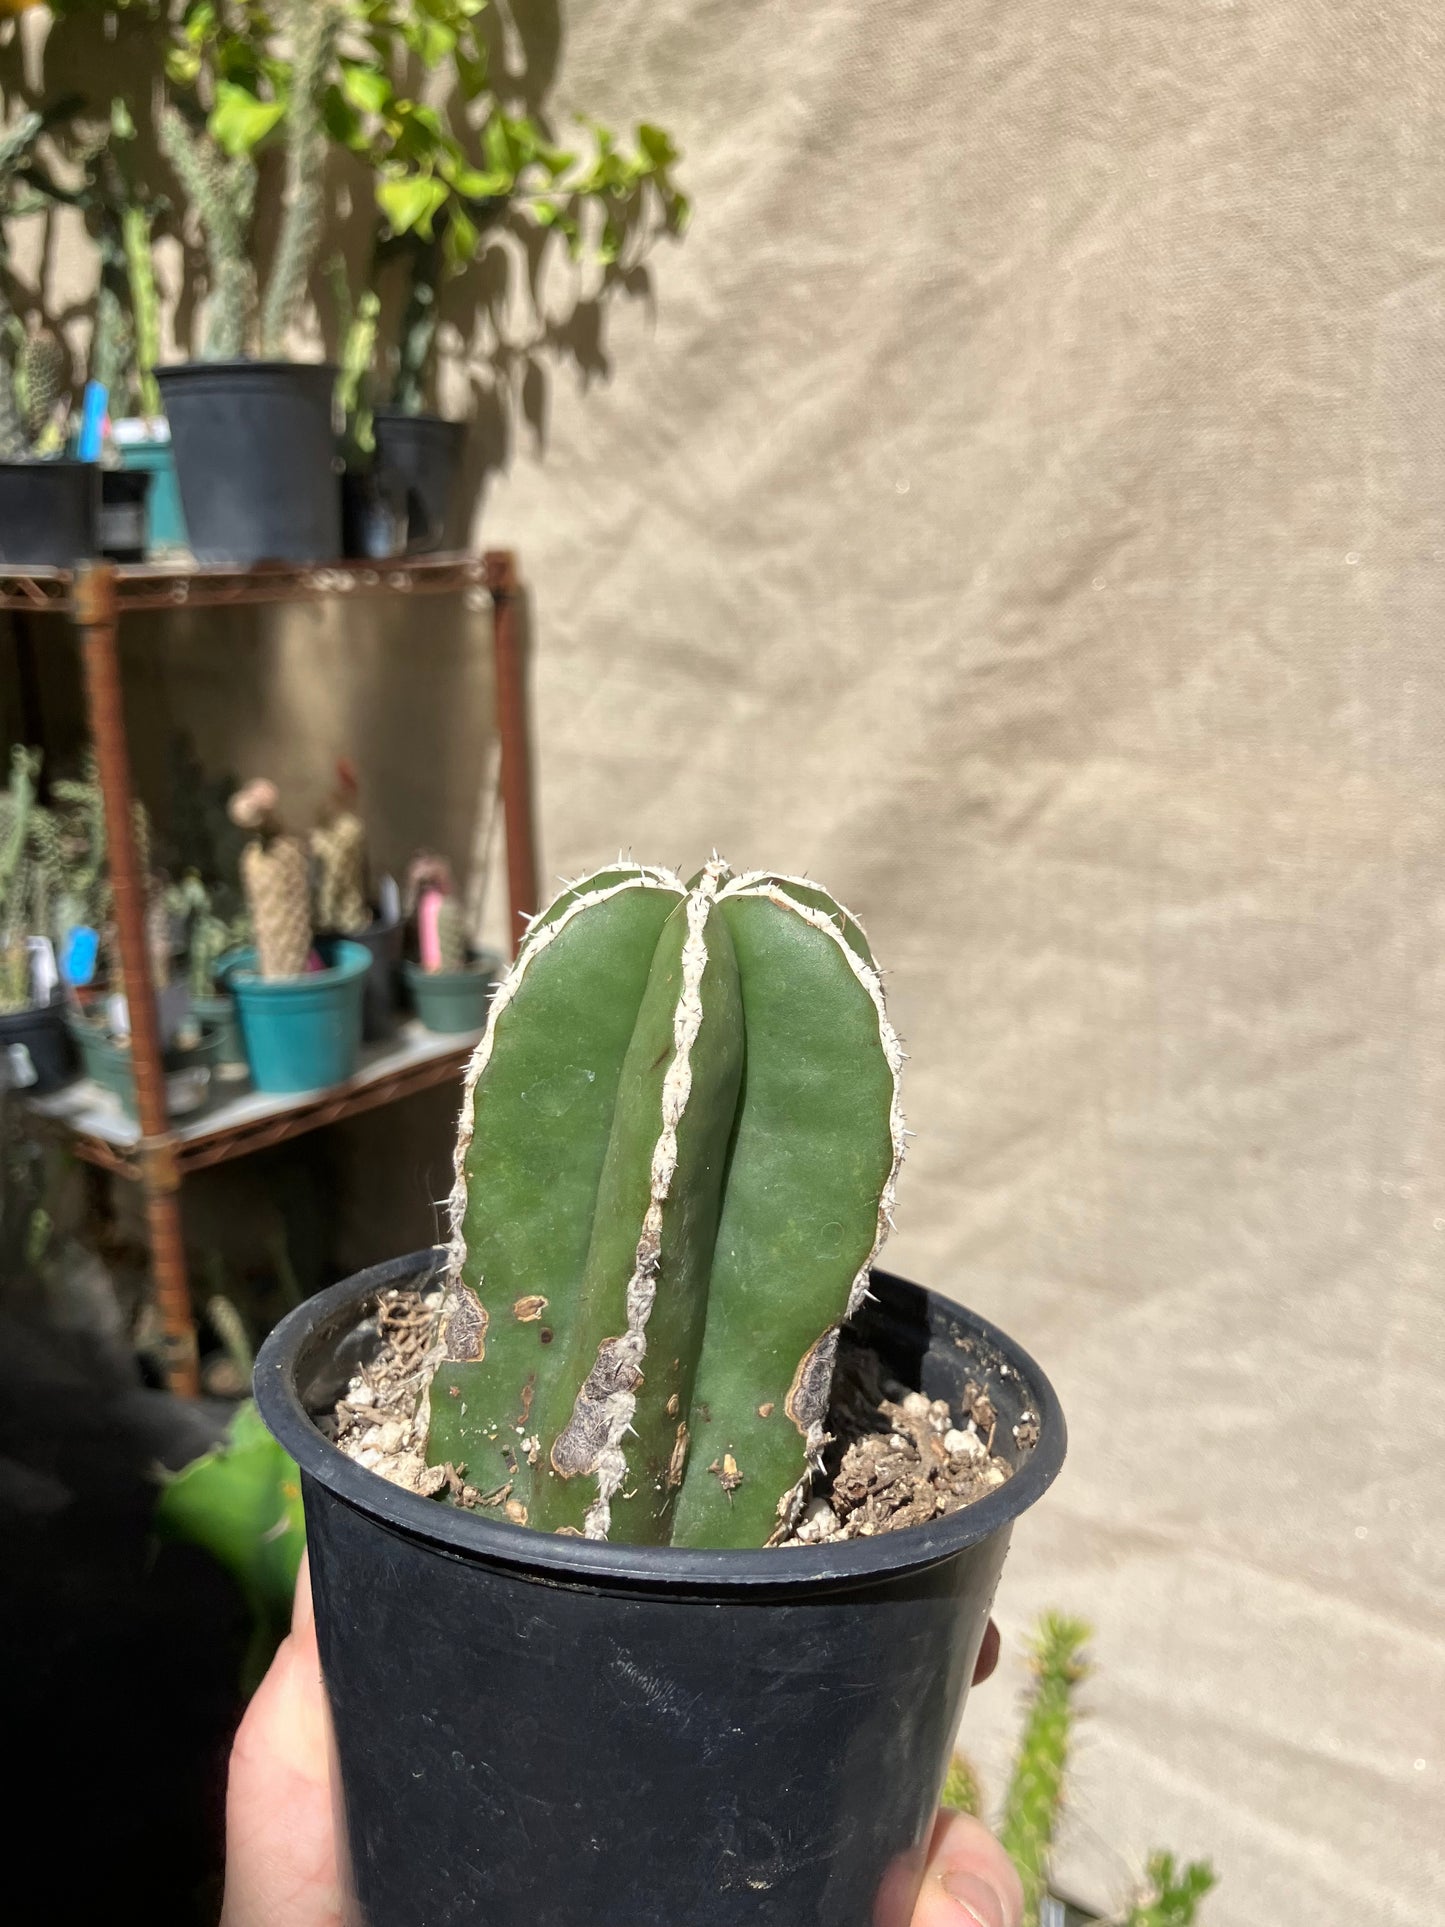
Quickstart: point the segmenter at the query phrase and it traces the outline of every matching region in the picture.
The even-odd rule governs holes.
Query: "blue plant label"
[[[99,955],[99,933],[91,927],[80,925],[72,929],[64,941],[61,970],[65,980],[73,986],[89,985],[94,979]]]

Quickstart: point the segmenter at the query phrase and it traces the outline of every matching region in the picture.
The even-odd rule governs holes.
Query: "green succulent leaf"
[[[285,113],[284,102],[259,100],[245,88],[228,81],[217,83],[215,104],[208,118],[208,131],[224,152],[233,157],[253,152],[280,123]]]
[[[400,234],[416,231],[427,237],[431,234],[434,217],[445,204],[448,198],[446,184],[429,175],[410,175],[381,181],[376,189],[377,201],[393,233]]]

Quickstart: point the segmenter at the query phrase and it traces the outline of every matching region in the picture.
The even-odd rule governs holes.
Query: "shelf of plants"
[[[406,1025],[394,1040],[365,1054],[358,1071],[339,1080],[318,1075],[315,1088],[287,1096],[250,1095],[222,1101],[189,1122],[171,1118],[147,924],[147,880],[137,846],[130,758],[124,719],[118,629],[123,614],[179,608],[262,605],[327,597],[474,594],[490,598],[510,911],[517,932],[538,907],[528,711],[517,611],[516,559],[507,551],[482,555],[444,554],[396,561],[221,567],[88,565],[76,570],[0,568],[0,610],[67,617],[80,637],[87,713],[104,816],[117,948],[132,1026],[127,1062],[133,1083],[134,1124],[86,1083],[52,1099],[31,1099],[38,1123],[65,1132],[80,1157],[138,1182],[144,1192],[157,1306],[166,1340],[170,1386],[186,1397],[199,1392],[197,1341],[182,1228],[180,1189],[183,1176],[458,1077],[475,1034],[449,1027],[445,1035]]]
[[[324,1090],[287,1095],[261,1094],[250,1089],[213,1103],[194,1119],[176,1121],[170,1133],[170,1155],[177,1171],[185,1174],[263,1149],[459,1077],[481,1032],[440,1036],[413,1022],[403,1026],[398,1037],[379,1045],[363,1046],[360,1067],[344,1084]],[[143,1180],[140,1128],[111,1095],[86,1078],[52,1094],[28,1100],[32,1115],[65,1134],[78,1157],[128,1179]]]
[[[121,612],[262,605],[312,600],[333,596],[356,598],[469,592],[511,593],[510,557],[500,551],[479,558],[457,553],[378,561],[342,560],[326,564],[265,564],[244,568],[200,567],[186,562],[117,566],[113,572],[116,604]],[[73,611],[78,574],[62,569],[17,570],[0,565],[0,609],[21,613]]]

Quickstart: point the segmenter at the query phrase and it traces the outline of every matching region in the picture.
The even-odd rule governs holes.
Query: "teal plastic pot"
[[[428,1031],[446,1034],[457,1034],[481,1030],[486,1022],[489,997],[497,976],[497,966],[491,959],[480,959],[459,972],[428,972],[409,960],[404,966],[405,979],[417,1016]]]
[[[250,1070],[237,1016],[234,999],[227,991],[212,995],[191,997],[191,1009],[197,1021],[207,1030],[214,1030],[218,1040],[218,1064],[224,1068]]]
[[[138,1105],[130,1045],[115,1041],[103,1024],[71,1012],[65,1022],[80,1052],[84,1073],[102,1088],[114,1095],[132,1121],[138,1118]],[[188,1048],[174,1047],[163,1052],[162,1064],[168,1080],[184,1072],[203,1069],[211,1074],[211,1083],[202,1102],[174,1114],[194,1117],[207,1106],[213,1093],[215,1072],[220,1061],[221,1039],[216,1029],[202,1022],[200,1042]]]
[[[188,542],[174,460],[169,439],[120,439],[117,434],[115,444],[123,469],[146,472],[151,476],[148,500],[148,552],[152,555],[163,555],[187,549]]]
[[[269,1094],[291,1094],[320,1089],[347,1081],[355,1072],[360,1054],[364,986],[371,959],[366,947],[346,939],[321,939],[316,946],[327,967],[292,978],[265,981],[255,973],[253,950],[237,951],[225,969],[225,981],[233,996],[255,1088]]]

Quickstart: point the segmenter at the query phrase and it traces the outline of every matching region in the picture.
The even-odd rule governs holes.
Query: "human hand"
[[[221,1927],[341,1927],[340,1888],[329,1779],[328,1714],[321,1680],[308,1571],[302,1561],[291,1630],[247,1709],[233,1749],[227,1800],[227,1870]],[[1020,1927],[1023,1894],[1009,1858],[978,1820],[945,1812],[938,1817],[928,1849],[924,1879],[908,1927]],[[1000,1647],[996,1630],[990,1623],[975,1672],[976,1684],[994,1671]],[[911,1892],[917,1866],[898,1870]],[[879,1904],[879,1922],[889,1921],[886,1887]]]

